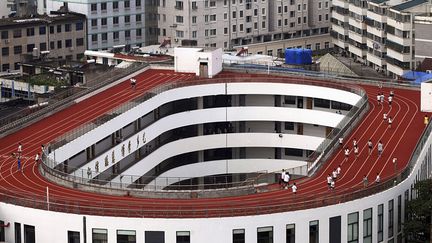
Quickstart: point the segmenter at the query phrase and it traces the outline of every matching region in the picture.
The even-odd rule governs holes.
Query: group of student
[[[329,175],[328,173],[327,179],[327,183],[328,187],[330,190],[334,190],[335,188],[335,184],[336,180],[339,176],[341,173],[341,166],[339,165],[338,167],[333,170]]]
[[[12,157],[17,159],[17,167],[18,171],[23,172],[22,165],[22,161],[23,147],[22,143],[18,143],[17,151],[11,154]],[[37,153],[34,158],[34,159],[36,163],[38,162],[42,159],[41,154],[41,153]],[[43,154],[45,150],[45,146],[43,145],[41,145],[41,149],[42,154]]]
[[[289,185],[289,180],[290,182],[291,177],[290,173],[284,169],[283,168],[280,177],[279,183],[283,189],[288,189]],[[296,183],[293,183],[293,185],[291,187],[293,193],[296,194],[297,190],[297,186]]]
[[[377,99],[378,105],[382,105],[384,103],[385,97],[384,93],[383,92],[379,92],[377,95]],[[388,103],[390,107],[392,104],[392,102],[394,98],[394,92],[395,91],[391,90],[388,97]]]

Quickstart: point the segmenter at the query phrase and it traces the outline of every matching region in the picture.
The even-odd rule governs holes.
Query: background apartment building
[[[394,77],[400,77],[407,71],[416,69],[415,54],[415,31],[414,18],[416,15],[423,14],[430,11],[430,5],[428,0],[413,0],[409,1],[395,0],[333,0],[332,21],[332,29],[331,34],[333,43],[337,49],[359,62],[363,63]]]
[[[84,15],[67,13],[69,14],[61,14],[54,16],[35,16],[32,18],[16,18],[0,19],[0,47],[1,51],[0,66],[0,71],[6,72],[7,71],[20,69],[20,63],[34,57],[39,57],[41,53],[53,58],[64,58],[73,60],[82,58],[86,49],[85,38],[85,33],[86,19]]]
[[[117,1],[107,0],[96,1],[88,0],[77,1],[67,0],[47,0],[47,12],[58,10],[60,7],[65,6],[70,11],[80,13],[87,16],[87,44],[89,50],[102,50],[110,48],[114,46],[125,45],[127,49],[133,46],[142,46],[156,43],[157,24],[156,20],[157,14],[156,12],[157,0],[121,0]]]
[[[226,49],[243,46],[249,46],[249,52],[267,54],[276,56],[277,52],[282,53],[285,48],[302,46],[314,49],[330,48],[329,26],[330,16],[330,0],[317,1],[313,0],[204,0],[198,1],[188,0],[178,1],[161,0],[158,9],[159,19],[158,23],[159,31],[159,43],[168,37],[176,44],[218,47]]]

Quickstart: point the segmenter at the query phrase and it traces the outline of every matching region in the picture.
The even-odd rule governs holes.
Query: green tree
[[[404,224],[404,234],[410,243],[418,243],[432,242],[431,238],[432,224],[431,218],[432,214],[432,178],[427,180],[420,181],[415,184],[415,192],[417,192],[417,197],[414,199],[408,202],[407,209],[408,216],[407,220]]]

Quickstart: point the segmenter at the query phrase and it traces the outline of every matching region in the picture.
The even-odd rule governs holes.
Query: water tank
[[[285,64],[294,65],[304,65],[311,64],[312,62],[312,50],[303,48],[293,48],[289,49],[285,49]]]

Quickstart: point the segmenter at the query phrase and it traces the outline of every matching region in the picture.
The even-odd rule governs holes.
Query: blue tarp
[[[424,76],[428,74],[425,72],[413,71],[410,71],[406,72],[403,76],[402,74],[402,78],[410,80],[415,80]]]
[[[296,65],[302,65],[311,64],[312,62],[312,50],[303,48],[294,48],[288,49],[289,48],[285,49],[285,64]]]
[[[418,78],[414,81],[416,84],[419,84],[426,81],[432,80],[432,74],[428,74],[424,75],[422,77]]]

